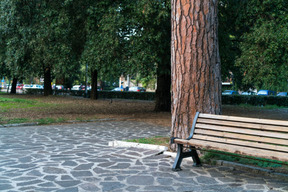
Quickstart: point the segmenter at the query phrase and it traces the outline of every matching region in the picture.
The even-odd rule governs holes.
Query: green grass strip
[[[235,162],[248,165],[252,165],[265,168],[270,167],[270,168],[283,167],[287,167],[288,165],[287,163],[280,161],[267,159],[254,157],[252,156],[243,156],[236,154],[224,152],[222,152],[211,150],[207,150],[209,151],[206,151],[204,156],[200,158],[204,161],[208,163],[210,163],[214,160],[223,160],[228,161]]]
[[[51,124],[56,123],[62,123],[66,121],[66,119],[64,118],[57,118],[59,119],[51,118],[43,118],[35,120],[37,122],[41,125]]]
[[[159,136],[154,136],[156,137],[148,138],[143,138],[135,139],[127,140],[127,142],[133,142],[145,144],[163,145],[165,145],[169,144],[169,140],[171,140],[167,137]]]

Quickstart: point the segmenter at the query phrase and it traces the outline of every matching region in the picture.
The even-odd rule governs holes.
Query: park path
[[[223,166],[205,166],[192,169],[191,162],[185,161],[182,166],[183,170],[179,172],[170,171],[174,158],[159,153],[159,151],[135,148],[116,148],[107,146],[109,141],[143,137],[164,136],[169,134],[169,128],[140,122],[118,121],[107,121],[81,124],[72,124],[41,126],[21,127],[0,128],[0,192],[44,192],[48,191],[63,192],[109,191],[116,192],[137,191],[141,192],[148,191],[209,192],[277,192],[288,191],[288,181],[280,178],[268,175],[258,174]]]

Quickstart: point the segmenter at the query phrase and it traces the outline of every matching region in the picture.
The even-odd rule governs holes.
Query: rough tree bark
[[[172,0],[172,16],[171,20],[172,24],[171,51],[171,68],[172,90],[172,120],[171,137],[188,138],[194,116],[197,111],[214,114],[221,114],[221,70],[218,43],[218,27],[217,10],[218,0]]]
[[[18,81],[17,78],[13,78],[11,90],[10,94],[11,93],[12,94],[16,94],[17,82]]]
[[[52,83],[51,76],[51,68],[49,67],[45,67],[44,70],[44,96],[48,96],[52,94],[52,90],[51,83]]]
[[[92,70],[91,75],[91,92],[90,99],[95,100],[99,99],[98,98],[97,89],[97,85],[98,71],[96,70]]]

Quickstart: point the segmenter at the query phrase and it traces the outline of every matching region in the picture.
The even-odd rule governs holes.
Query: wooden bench
[[[192,157],[195,166],[200,166],[201,164],[200,160],[196,151],[198,149],[215,150],[217,151],[228,152],[242,155],[282,161],[286,164],[288,161],[288,121],[269,120],[252,118],[248,118],[229,116],[206,114],[197,112],[195,116],[191,130],[190,135],[187,139],[172,138],[172,143],[177,143],[177,154],[172,170],[176,171],[181,170],[180,166],[183,158]],[[183,151],[183,146],[188,146],[189,150]]]

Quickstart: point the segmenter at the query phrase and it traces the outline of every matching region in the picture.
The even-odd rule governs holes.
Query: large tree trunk
[[[92,100],[96,100],[98,99],[97,86],[98,71],[96,70],[92,70],[91,75],[91,93],[90,97]]]
[[[13,78],[11,90],[10,94],[11,93],[12,94],[16,94],[17,80],[18,82],[17,78]]]
[[[217,10],[218,0],[192,0],[188,1],[172,0],[172,31],[171,54],[172,98],[172,118],[171,137],[187,138],[188,137],[194,116],[197,111],[214,114],[221,114],[221,89],[220,60],[218,46],[217,27],[218,29]]]
[[[52,83],[51,76],[51,69],[50,67],[46,67],[44,70],[44,96],[48,96],[52,94],[52,90],[51,83]]]

